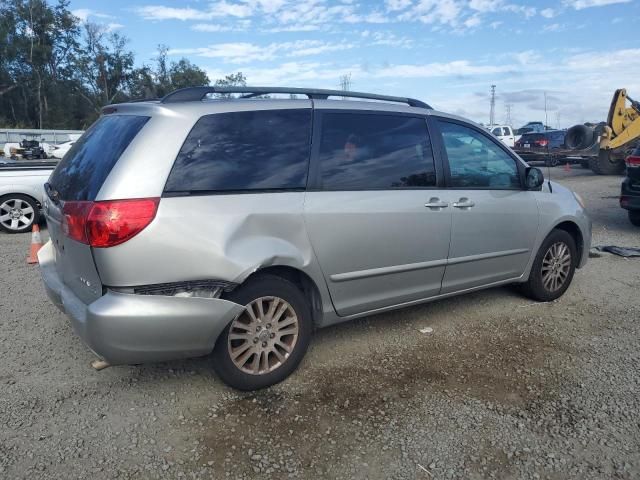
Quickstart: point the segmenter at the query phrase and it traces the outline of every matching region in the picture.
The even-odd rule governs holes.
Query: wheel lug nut
[[[256,328],[256,330],[258,333],[261,329],[261,326],[258,325]]]
[[[254,343],[258,343],[259,340],[258,337],[254,337],[253,341]]]
[[[271,333],[270,336],[270,338],[275,338],[275,333]]]
[[[265,341],[266,342],[262,342],[262,346],[263,348],[267,346],[267,342]]]
[[[265,326],[269,329],[271,328],[271,324],[269,323]]]

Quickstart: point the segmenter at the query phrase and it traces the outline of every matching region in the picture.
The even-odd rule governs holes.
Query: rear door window
[[[323,113],[322,118],[322,126],[319,157],[319,177],[320,187],[325,190],[357,190],[432,187],[436,185],[436,176],[432,148],[424,118],[394,115],[347,113]]]
[[[57,191],[60,199],[64,200],[91,201],[95,199],[105,180],[124,151],[148,120],[147,116],[119,115],[109,115],[102,117],[89,128],[85,133],[72,147],[54,171],[49,181],[50,186]]]
[[[306,188],[311,136],[311,109],[284,109],[223,113],[204,116],[198,120],[181,148],[165,186],[165,193],[232,192],[293,190]]]

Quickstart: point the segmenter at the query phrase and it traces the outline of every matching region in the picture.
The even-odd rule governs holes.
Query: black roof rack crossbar
[[[303,95],[311,99],[326,99],[331,96],[355,98],[403,103],[413,107],[432,109],[429,105],[417,99],[349,91],[334,90],[278,87],[229,87],[202,86],[198,87],[191,87],[177,90],[169,94],[162,98],[161,103],[170,103],[196,101],[202,101],[207,94],[229,94],[234,93],[245,94],[240,98],[251,98],[263,95],[272,94],[286,94]]]

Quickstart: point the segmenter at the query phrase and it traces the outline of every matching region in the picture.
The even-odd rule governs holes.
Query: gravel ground
[[[269,390],[242,395],[222,385],[211,371],[209,358],[134,367],[115,367],[97,373],[88,366],[93,357],[74,335],[66,319],[46,300],[36,267],[24,264],[30,236],[0,234],[0,478],[173,478],[278,478],[465,479],[498,478],[592,479],[640,477],[639,306],[640,259],[626,259],[607,254],[591,259],[563,298],[550,304],[533,304],[511,288],[500,288],[368,318],[319,331],[300,369],[289,380]],[[594,221],[594,245],[640,246],[640,230],[631,226],[617,203],[620,177],[598,177],[576,166],[571,172],[553,168],[553,178],[584,195]],[[433,334],[419,333],[423,327],[433,327]]]

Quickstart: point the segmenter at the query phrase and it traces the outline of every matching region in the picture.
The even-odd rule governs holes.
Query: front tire
[[[306,297],[295,284],[278,276],[267,274],[258,274],[226,296],[225,299],[245,306],[245,310],[236,317],[225,329],[219,337],[213,350],[214,368],[221,379],[230,386],[239,390],[247,391],[261,389],[283,381],[296,369],[308,348],[313,326],[310,309]]]
[[[522,285],[522,290],[525,295],[535,300],[545,302],[552,301],[562,296],[568,288],[574,275],[577,262],[577,251],[574,239],[569,233],[563,230],[553,230],[547,237],[539,249],[533,264],[528,281]]]
[[[628,213],[629,221],[635,226],[636,226],[640,227],[640,211],[635,211],[629,210]]]
[[[33,198],[20,194],[11,194],[0,197],[0,229],[8,233],[23,233],[31,230],[32,226],[38,222],[40,217],[39,209],[37,203]]]

